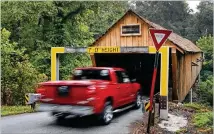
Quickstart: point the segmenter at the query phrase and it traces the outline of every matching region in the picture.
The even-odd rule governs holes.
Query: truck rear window
[[[85,70],[76,70],[74,71],[74,75],[73,79],[76,80],[110,80],[109,70],[100,70],[96,69],[95,71],[95,69],[91,70],[87,70],[83,69]]]

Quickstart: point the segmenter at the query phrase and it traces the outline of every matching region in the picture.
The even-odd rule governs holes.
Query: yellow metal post
[[[52,47],[51,50],[51,81],[56,81],[57,79],[57,75],[59,75],[59,71],[57,67],[59,63],[56,61],[58,61],[57,58],[57,53],[64,53],[65,52],[65,48],[63,47]]]
[[[159,51],[161,55],[161,59],[160,74],[160,105],[159,103],[160,107],[160,118],[163,119],[167,120],[168,118],[168,75],[169,59],[169,48],[168,46],[164,46],[162,47],[161,47]],[[156,53],[156,51],[155,47],[149,47],[149,53]]]

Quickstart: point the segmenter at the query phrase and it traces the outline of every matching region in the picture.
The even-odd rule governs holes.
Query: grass
[[[198,128],[207,128],[212,127],[213,123],[213,112],[204,112],[202,113],[196,113],[193,117],[193,124]]]
[[[195,109],[195,112],[192,117],[191,123],[201,132],[207,132],[212,130],[213,128],[213,112],[211,108],[211,107],[206,106],[206,105],[195,103],[189,104],[191,103],[186,103],[188,104],[184,104],[184,107],[193,109],[194,111]]]
[[[18,114],[27,113],[31,113],[35,111],[33,110],[32,110],[30,106],[26,105],[28,106],[1,106],[1,116],[15,115]]]
[[[187,103],[183,105],[185,106],[183,107],[189,108],[194,110],[198,113],[203,112],[208,112],[212,110],[211,107],[201,104],[195,103],[190,104],[192,103]]]

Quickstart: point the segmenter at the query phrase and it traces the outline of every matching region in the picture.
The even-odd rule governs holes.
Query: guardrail
[[[31,105],[31,108],[34,109],[35,109],[36,102],[41,98],[41,94],[33,93],[26,93],[25,96],[25,104],[27,105]]]
[[[150,99],[150,98],[143,100],[142,112],[148,112],[150,105],[150,101],[149,103]],[[154,102],[153,100],[154,104],[155,102],[159,102],[159,100],[160,92],[159,92],[155,94],[153,98],[154,98]]]

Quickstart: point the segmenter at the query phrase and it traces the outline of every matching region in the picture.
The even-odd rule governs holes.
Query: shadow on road
[[[101,124],[95,116],[86,116],[88,117],[74,118],[70,118],[69,120],[69,118],[59,122],[58,123],[55,119],[54,121],[56,121],[51,124],[48,125],[62,126],[66,127],[79,128],[84,128],[95,127],[102,126]],[[129,109],[122,112],[113,114],[115,115],[114,116],[114,117],[111,123],[111,124],[116,123],[117,123],[121,120],[118,119],[122,116],[126,116],[125,115],[132,111],[132,109]]]

